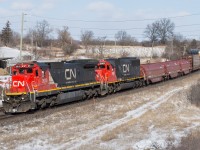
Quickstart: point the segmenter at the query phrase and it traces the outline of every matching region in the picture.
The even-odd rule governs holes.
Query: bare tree
[[[50,27],[49,23],[45,20],[44,20],[40,22],[37,22],[35,29],[34,29],[30,32],[32,32],[32,35],[34,39],[37,43],[37,45],[42,47],[45,40],[48,39],[50,33],[53,31]]]
[[[20,34],[18,32],[14,32],[13,30],[12,34],[12,38],[11,43],[14,47],[15,46],[20,43]]]
[[[157,37],[158,31],[158,24],[157,23],[153,23],[148,25],[147,26],[144,32],[145,36],[149,39],[151,43],[158,41],[158,35]]]
[[[58,40],[62,48],[69,44],[71,44],[71,41],[72,39],[68,30],[68,27],[67,26],[63,26],[63,29],[62,30],[58,29],[57,34],[58,32]]]
[[[182,57],[183,55],[184,57],[185,51],[186,46],[185,48],[186,44],[187,46],[187,40],[180,34],[176,34],[172,37],[174,38],[172,40],[174,41],[168,41],[166,44],[166,48],[164,56],[165,57],[172,60],[178,59]]]
[[[115,35],[115,39],[116,38],[119,44],[120,45],[124,46],[125,45],[131,45],[136,41],[135,38],[131,37],[131,35],[129,35],[126,31],[120,30],[122,31],[118,31]]]
[[[58,40],[62,48],[62,49],[66,55],[69,55],[75,51],[78,47],[79,46],[75,43],[72,43],[72,38],[69,31],[68,32],[68,27],[66,26],[64,26],[62,30],[58,30]]]
[[[175,24],[169,19],[163,18],[165,19],[162,19],[157,22],[158,26],[158,37],[160,38],[160,42],[163,44],[165,44],[167,41],[168,40],[173,36],[173,32],[175,27]]]
[[[81,31],[81,40],[83,44],[84,45],[87,52],[88,52],[88,45],[92,42],[94,35],[95,34],[91,31],[87,30],[85,31]]]
[[[144,32],[146,37],[151,41],[151,43],[158,41],[160,41],[162,44],[166,44],[167,41],[173,38],[174,31],[175,25],[170,19],[164,18],[162,19],[161,19],[152,23],[152,24],[147,25],[147,26]]]
[[[192,49],[197,49],[197,42],[194,38],[189,45],[189,48]]]

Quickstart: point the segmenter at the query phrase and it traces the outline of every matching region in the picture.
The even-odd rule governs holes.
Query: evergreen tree
[[[12,38],[12,31],[10,27],[10,23],[11,22],[7,21],[6,26],[2,29],[0,37],[3,44],[6,46],[9,44]]]

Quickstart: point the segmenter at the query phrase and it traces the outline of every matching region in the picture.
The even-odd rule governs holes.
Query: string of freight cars
[[[68,103],[75,101],[84,100],[94,97],[111,94],[125,89],[136,88],[148,85],[154,83],[168,80],[191,73],[200,69],[200,55],[194,55],[182,59],[171,61],[154,63],[140,64],[140,59],[135,57],[111,58],[110,59],[98,60],[89,59],[83,60],[76,60],[56,62],[36,62],[18,63],[12,67],[12,80],[8,82],[4,89],[5,93],[3,100],[3,108],[6,113],[21,113],[53,106]]]

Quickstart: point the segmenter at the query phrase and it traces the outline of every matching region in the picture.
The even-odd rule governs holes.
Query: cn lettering
[[[123,72],[125,73],[130,72],[130,65],[128,64],[123,64],[122,68],[123,66]]]
[[[71,78],[76,79],[76,69],[66,69],[65,72],[65,76],[66,80],[70,80],[73,79]]]
[[[24,81],[20,82],[22,81],[13,81],[13,87],[25,86],[25,85]]]

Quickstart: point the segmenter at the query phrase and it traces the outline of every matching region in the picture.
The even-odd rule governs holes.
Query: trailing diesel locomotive
[[[3,107],[6,113],[20,113],[43,108],[50,107],[57,105],[90,98],[113,93],[124,89],[135,88],[176,77],[187,74],[195,70],[200,69],[200,60],[199,56],[192,56],[192,57],[174,61],[169,61],[156,63],[140,64],[140,59],[133,57],[115,58],[100,60],[94,60],[90,59],[86,60],[77,60],[57,62],[34,62],[18,63],[12,67],[12,78],[6,85],[4,93]]]

